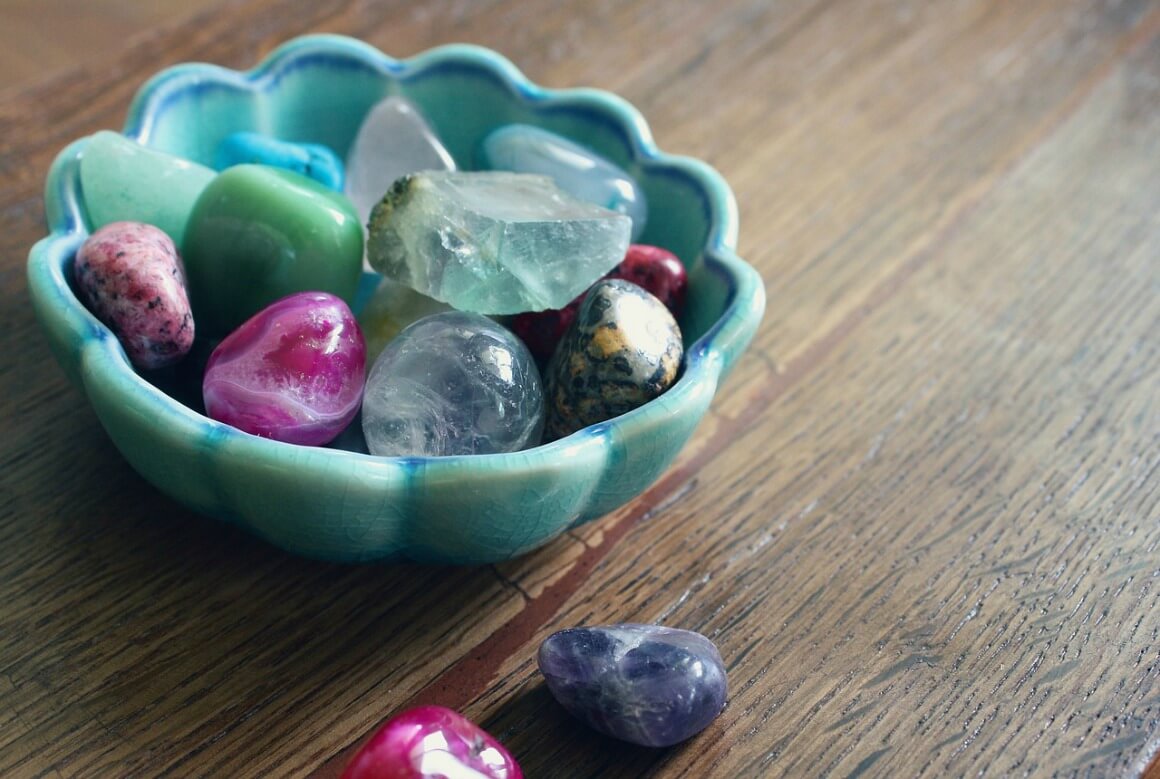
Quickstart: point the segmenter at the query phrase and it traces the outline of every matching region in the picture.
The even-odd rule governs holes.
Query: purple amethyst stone
[[[538,664],[554,697],[572,714],[602,733],[643,746],[664,747],[684,741],[707,727],[724,707],[727,695],[726,673],[719,652],[711,640],[696,632],[642,624],[622,624],[565,629],[550,636],[539,647]]]

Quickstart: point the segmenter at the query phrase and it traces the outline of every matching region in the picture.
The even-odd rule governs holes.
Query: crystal
[[[73,275],[80,296],[97,317],[114,331],[134,366],[146,370],[169,366],[181,360],[194,344],[194,324],[186,290],[183,264],[172,239],[156,226],[134,222],[113,222],[99,229],[86,239],[76,254]]]
[[[389,720],[364,744],[342,773],[340,779],[522,779],[522,773],[515,760],[502,745],[486,732],[458,712],[439,706],[421,706],[406,711]]]
[[[209,168],[181,158],[145,147],[115,132],[101,131],[90,137],[82,153],[80,165],[80,178],[85,207],[92,229],[117,221],[131,221],[152,224],[168,234],[178,247],[182,247],[188,218],[194,203],[216,174]]]
[[[567,629],[551,635],[539,646],[538,663],[553,696],[573,715],[602,733],[639,745],[661,747],[682,742],[707,727],[723,709],[727,695],[726,672],[718,650],[710,640],[699,633],[653,625],[621,624]]]
[[[557,185],[577,198],[629,216],[632,220],[632,239],[637,240],[643,231],[647,220],[647,201],[643,191],[623,169],[592,151],[562,136],[531,125],[513,124],[498,128],[487,135],[479,147],[484,168],[546,175],[553,178]]]
[[[566,436],[589,425],[609,419],[632,410],[659,396],[675,382],[683,355],[682,337],[678,326],[670,311],[655,297],[635,284],[620,279],[606,279],[595,284],[587,294],[572,324],[553,355],[545,372],[545,389],[547,408],[546,439],[552,440]]]
[[[211,354],[205,370],[202,394],[209,417],[259,436],[296,444],[319,445],[332,441],[351,421],[359,409],[365,373],[365,343],[350,308],[339,297],[323,292],[302,292],[285,297],[262,310],[225,338]]]
[[[190,217],[183,251],[194,313],[200,329],[207,335],[224,335],[271,302],[297,291],[325,291],[352,302],[361,276],[363,231],[347,198],[304,176],[282,169],[260,165],[238,165],[219,174],[198,198]]]
[[[675,255],[660,247],[633,243],[629,248],[625,257],[605,278],[617,278],[632,282],[656,296],[676,317],[683,308],[687,285],[687,275],[683,265]],[[549,359],[574,319],[583,299],[583,293],[561,309],[522,313],[513,317],[509,327],[523,340],[539,363],[544,363]]]
[[[546,177],[502,172],[432,173],[413,174],[397,181],[371,214],[368,260],[382,274],[457,308],[487,314],[506,314],[562,307],[622,259],[629,243],[630,221],[626,216],[571,198]]]
[[[402,97],[389,97],[374,106],[363,121],[347,156],[345,192],[355,205],[361,223],[366,224],[373,208],[396,180],[404,175],[426,170],[456,170],[455,162],[414,104]]]
[[[388,343],[394,339],[405,327],[426,316],[451,310],[446,304],[421,294],[406,286],[384,278],[380,282],[359,313],[358,320],[367,343],[368,362],[372,364]]]
[[[331,189],[342,192],[344,176],[342,163],[330,148],[322,144],[289,142],[256,132],[235,132],[226,137],[219,146],[215,158],[215,165],[220,171],[239,164],[262,164],[287,169],[308,177]]]
[[[544,417],[543,395],[540,377],[531,355],[515,335],[482,315],[453,311],[428,316],[409,326],[384,349],[371,368],[366,386],[363,410],[363,427],[368,449],[377,456],[441,456],[515,451],[539,443]]]

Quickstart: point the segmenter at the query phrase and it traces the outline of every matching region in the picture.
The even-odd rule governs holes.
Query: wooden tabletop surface
[[[0,405],[0,776],[335,776],[358,742],[392,714],[419,702],[460,709],[506,743],[530,777],[987,776],[1141,775],[1160,745],[1160,4],[1141,0],[759,0],[399,2],[256,0],[134,16],[122,1],[92,0],[120,9],[110,32],[76,35],[67,3],[44,4],[42,37],[64,42],[0,86]],[[596,86],[622,94],[644,112],[661,148],[706,159],[731,182],[741,209],[740,253],[764,275],[770,305],[758,334],[675,466],[631,505],[511,564],[470,568],[325,564],[291,557],[229,527],[188,513],[144,483],[116,453],[81,394],[67,385],[33,320],[23,275],[28,249],[45,231],[40,189],[51,158],[71,139],[120,124],[135,87],[158,68],[189,59],[247,68],[284,39],[314,30],[353,34],[400,58],[451,40],[499,48],[534,80],[552,86]],[[709,729],[680,747],[654,751],[615,743],[578,726],[549,696],[533,661],[540,640],[565,625],[651,621],[701,631],[718,642],[732,683],[727,709]],[[19,52],[20,27],[0,18],[5,52]],[[30,3],[0,2],[10,22]]]

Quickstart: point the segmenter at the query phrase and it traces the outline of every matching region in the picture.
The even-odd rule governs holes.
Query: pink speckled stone
[[[73,274],[78,293],[92,312],[114,332],[134,366],[145,371],[175,364],[191,349],[194,339],[194,324],[187,293],[184,266],[173,242],[165,232],[151,225],[133,222],[114,222],[99,229],[86,239],[77,253],[73,267]]]
[[[406,711],[386,723],[362,748],[347,766],[340,779],[522,779],[522,773],[512,756],[491,736],[469,720],[453,710],[437,706],[423,706]]]
[[[348,306],[341,298],[324,292],[301,292],[280,299],[254,315],[223,340],[209,357],[202,386],[208,416],[252,434],[290,443],[319,446],[333,440],[352,421],[360,406],[365,376],[366,348],[364,338]]]

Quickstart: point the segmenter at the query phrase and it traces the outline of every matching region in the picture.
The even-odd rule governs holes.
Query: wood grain
[[[1160,5],[1129,0],[725,2],[297,3],[260,0],[224,4],[135,38],[126,49],[79,58],[80,66],[0,96],[1,403],[6,426],[0,464],[0,776],[332,776],[373,726],[410,702],[459,707],[509,744],[529,776],[1025,775],[1096,776],[1142,773],[1160,745],[1160,260]],[[23,260],[43,229],[39,190],[51,156],[71,138],[119,124],[136,84],[163,65],[194,59],[245,68],[286,37],[317,30],[355,34],[399,57],[454,39],[500,48],[534,79],[553,86],[594,85],[619,92],[643,110],[663,148],[708,159],[732,183],[742,210],[741,251],[765,276],[771,304],[761,331],[678,463],[639,500],[517,562],[473,569],[328,565],[297,559],[175,507],[132,474],[46,352],[24,299]],[[572,624],[633,620],[699,629],[717,640],[731,673],[731,702],[715,725],[685,746],[656,752],[619,745],[582,730],[550,700],[533,667],[536,644],[551,631]]]

